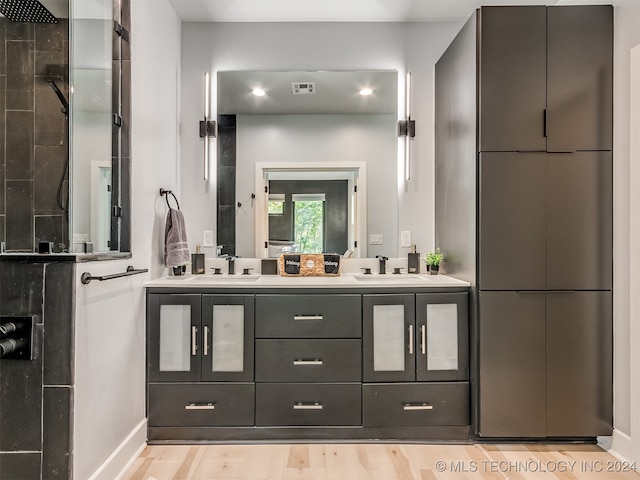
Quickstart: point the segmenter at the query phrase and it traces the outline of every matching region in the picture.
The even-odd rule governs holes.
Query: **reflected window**
[[[293,194],[292,198],[293,204],[295,241],[301,252],[310,253],[321,253],[325,251],[324,244],[325,194]]]

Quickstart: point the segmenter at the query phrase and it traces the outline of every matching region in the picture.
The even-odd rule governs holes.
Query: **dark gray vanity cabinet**
[[[254,295],[149,294],[148,299],[148,414],[150,427],[220,426],[254,425],[254,386],[253,382],[254,362]]]
[[[364,351],[363,426],[374,426],[467,425],[469,420],[468,319],[468,297],[466,293],[443,293],[439,294],[415,294],[363,295],[363,347]]]
[[[409,294],[363,295],[363,314],[364,382],[458,381],[465,381],[469,379],[468,358],[468,297],[466,293],[444,293],[440,294]]]
[[[325,295],[321,294],[267,295],[257,294],[256,301],[256,426],[361,426],[362,332],[361,294]]]
[[[249,288],[153,288],[147,293],[149,442],[291,440],[360,440],[381,439],[428,440],[467,440],[469,433],[468,294],[466,286],[435,288],[290,288],[283,290],[277,287]]]
[[[610,379],[612,364],[612,330],[609,313],[612,307],[611,291],[530,291],[512,292],[484,291],[479,294],[480,313],[483,323],[479,340],[479,348],[483,353],[479,372],[482,383],[479,400],[482,413],[480,420],[480,431],[483,436],[502,437],[583,437],[597,435],[610,435],[612,385]]]
[[[150,381],[253,381],[254,295],[156,295],[149,295],[150,318],[155,319],[149,326],[148,376]]]
[[[590,6],[550,7],[540,6],[508,7],[482,7],[478,13],[479,37],[478,59],[479,63],[479,145],[479,151],[535,151],[568,152],[587,150],[612,150],[612,91],[613,11],[610,6]]]

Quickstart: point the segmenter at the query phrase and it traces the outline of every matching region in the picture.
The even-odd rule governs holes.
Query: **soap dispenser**
[[[420,254],[416,252],[416,245],[411,245],[411,251],[408,255],[408,260],[407,269],[408,273],[413,273],[415,274],[420,273]]]
[[[196,245],[196,253],[191,255],[191,274],[205,274],[205,254],[200,252],[201,248],[200,245]]]

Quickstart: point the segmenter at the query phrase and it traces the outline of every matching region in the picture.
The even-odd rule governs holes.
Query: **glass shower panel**
[[[159,370],[170,372],[190,371],[191,341],[191,309],[189,305],[161,305],[160,310],[160,345],[159,349],[160,353]]]
[[[213,312],[211,339],[212,372],[244,372],[244,320],[245,314],[243,305],[213,305]]]
[[[374,371],[405,371],[405,314],[403,305],[373,305],[373,340],[374,362]]]
[[[427,354],[427,370],[458,370],[458,313],[456,304],[429,304],[427,307],[427,324],[426,328]]]

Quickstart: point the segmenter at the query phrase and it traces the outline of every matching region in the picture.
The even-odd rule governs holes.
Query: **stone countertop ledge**
[[[146,282],[145,287],[182,287],[186,288],[211,287],[238,288],[271,288],[275,287],[290,288],[357,288],[378,287],[415,288],[468,287],[469,283],[446,275],[412,274],[403,273],[399,274],[384,274],[344,273],[338,276],[302,276],[298,277],[274,275],[242,274],[229,275],[225,274],[216,275],[209,273],[200,275],[169,276]]]

